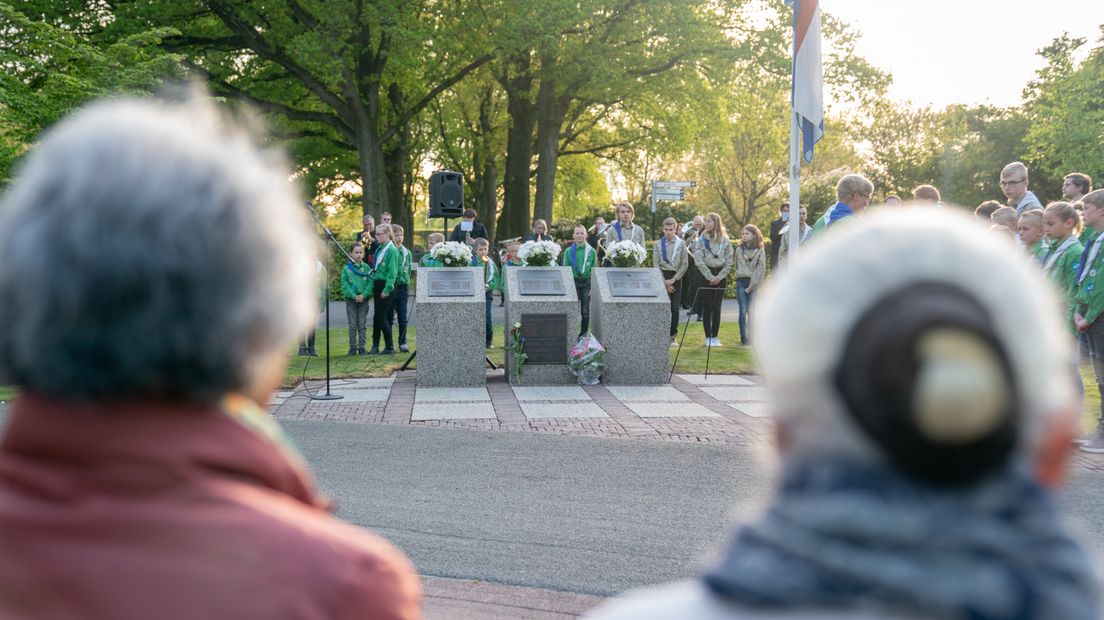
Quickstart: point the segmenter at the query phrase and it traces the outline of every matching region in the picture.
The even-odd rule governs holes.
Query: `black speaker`
[[[429,177],[429,218],[460,218],[464,210],[463,189],[463,177],[460,173],[449,171],[436,171]]]

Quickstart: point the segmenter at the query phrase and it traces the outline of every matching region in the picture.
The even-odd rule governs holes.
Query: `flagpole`
[[[790,158],[789,181],[790,202],[789,207],[788,253],[787,261],[791,262],[797,259],[800,246],[800,236],[802,232],[799,220],[800,198],[800,168],[801,162],[799,122],[797,112],[791,109],[790,120],[791,127],[790,138]]]

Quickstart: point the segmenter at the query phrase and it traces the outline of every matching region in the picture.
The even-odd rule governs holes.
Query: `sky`
[[[874,65],[892,74],[893,82],[888,93],[889,98],[942,108],[952,103],[1010,106],[1020,104],[1023,86],[1045,62],[1035,53],[1065,31],[1089,40],[1082,52],[1096,43],[1100,36],[1099,26],[1104,23],[1104,0],[924,0],[920,2],[903,2],[896,0],[820,0],[821,10],[834,15],[862,33],[856,50]]]

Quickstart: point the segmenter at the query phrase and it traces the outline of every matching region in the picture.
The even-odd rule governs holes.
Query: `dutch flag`
[[[802,149],[804,161],[811,162],[815,143],[823,137],[824,131],[823,98],[823,73],[821,55],[821,15],[818,0],[790,0],[793,7],[794,41],[794,54],[792,80],[792,106],[799,119],[802,138]]]

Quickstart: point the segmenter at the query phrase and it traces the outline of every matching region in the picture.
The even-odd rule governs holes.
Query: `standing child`
[[[678,330],[679,311],[683,282],[683,277],[688,268],[688,254],[686,244],[679,235],[678,224],[674,218],[668,217],[663,222],[663,235],[655,244],[653,248],[653,262],[655,267],[661,271],[664,282],[670,301],[670,332],[671,346],[676,346],[676,338]]]
[[[739,249],[736,253],[735,267],[736,289],[739,311],[739,324],[741,344],[748,344],[748,333],[747,328],[749,311],[753,298],[754,292],[765,277],[766,259],[761,231],[754,225],[747,225],[742,229]]]
[[[349,348],[348,355],[366,355],[366,325],[369,306],[368,299],[371,294],[371,270],[364,260],[365,246],[357,241],[350,248],[349,253],[352,260],[345,265],[341,275],[341,290],[346,302],[346,309],[349,328]]]
[[[432,233],[427,236],[427,251],[421,258],[419,262],[419,267],[441,267],[440,263],[430,255],[429,251],[438,244],[443,243],[445,238],[442,233]]]
[[[394,291],[391,297],[392,311],[391,319],[397,319],[399,351],[408,352],[407,338],[408,320],[408,291],[411,272],[412,252],[404,246],[404,230],[401,225],[391,224],[394,245],[400,256],[400,265]]]
[[[1024,212],[1019,218],[1018,225],[1019,238],[1022,244],[1032,258],[1037,264],[1042,265],[1049,250],[1049,246],[1044,239],[1044,211],[1040,209],[1032,209]]]
[[[1008,207],[1001,207],[993,212],[990,218],[991,225],[996,226],[1005,226],[1013,236],[1017,236],[1017,232],[1018,217],[1015,209]]]
[[[1104,198],[1104,190],[1096,190],[1082,197],[1083,209],[1083,220],[1086,227],[1092,231],[1087,244],[1081,254],[1075,271],[1074,324],[1078,332],[1087,334],[1090,355],[1098,387],[1104,392],[1104,306],[1104,252],[1100,249],[1104,241]],[[1104,401],[1102,401],[1097,427],[1080,447],[1082,451],[1093,453],[1104,453]]]
[[[486,298],[485,309],[485,348],[491,348],[493,339],[492,311],[493,301],[493,292],[498,286],[498,271],[494,263],[488,256],[489,248],[489,242],[483,238],[474,238],[472,246],[474,253],[470,266],[482,267]]]
[[[381,354],[394,355],[391,315],[392,299],[400,268],[400,257],[391,240],[391,225],[381,224],[376,227],[376,238],[379,245],[374,257],[373,285],[372,292],[374,304],[373,321],[372,346],[370,353],[375,354],[380,353],[379,346],[380,337],[383,336],[385,347]]]
[[[571,266],[577,296],[580,306],[580,320],[579,337],[587,333],[589,329],[590,284],[591,272],[597,261],[597,251],[587,241],[588,234],[586,228],[582,223],[574,228],[572,245],[561,254],[561,266]]]
[[[723,346],[718,337],[721,314],[721,307],[727,283],[727,276],[733,268],[733,248],[719,216],[715,211],[705,215],[704,226],[695,255],[695,261],[703,280],[699,293],[702,303],[702,314],[706,347]]]
[[[501,283],[505,283],[505,269],[511,266],[523,266],[526,264],[518,257],[518,253],[521,243],[515,240],[506,244],[505,252],[502,261],[502,276],[500,276]],[[505,298],[504,287],[500,287],[500,307],[505,306]]]

